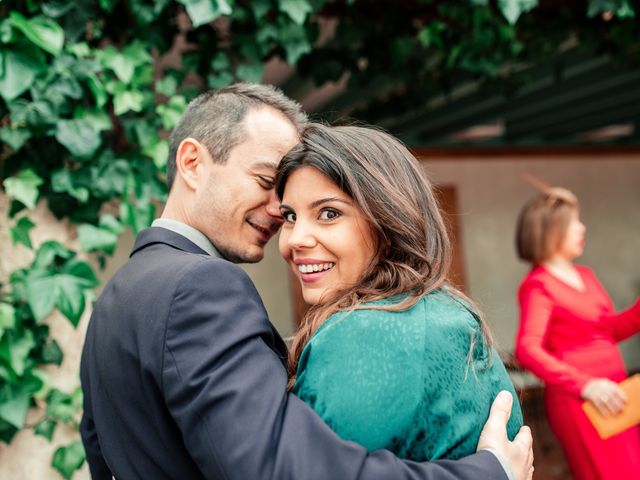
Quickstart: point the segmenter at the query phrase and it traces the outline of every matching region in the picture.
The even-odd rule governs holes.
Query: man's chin
[[[261,261],[264,257],[264,247],[253,246],[252,248],[241,252],[239,251],[231,251],[221,252],[226,259],[234,263],[257,263]]]

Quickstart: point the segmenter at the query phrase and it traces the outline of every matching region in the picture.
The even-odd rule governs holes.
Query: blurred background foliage
[[[288,65],[291,73],[282,88],[295,97],[304,85],[320,86],[346,78],[353,92],[376,90],[383,93],[355,110],[360,119],[375,123],[381,116],[394,115],[465,78],[487,83],[499,82],[506,88],[528,81],[519,72],[571,42],[620,58],[637,60],[640,46],[637,3],[630,0],[550,1],[524,0],[379,1],[361,0],[0,0],[0,173],[5,194],[12,199],[7,218],[3,219],[13,241],[35,251],[31,264],[2,275],[0,306],[0,441],[9,443],[18,431],[27,427],[50,440],[58,422],[77,426],[82,403],[80,389],[65,393],[50,386],[43,364],[61,365],[63,353],[42,320],[56,309],[76,327],[98,284],[93,265],[103,266],[105,258],[114,251],[120,234],[128,228],[136,232],[149,225],[167,194],[163,179],[168,152],[167,138],[189,101],[201,91],[239,81],[262,82],[266,65],[273,61]],[[35,226],[29,215],[40,201],[59,219],[68,219],[83,254],[50,240],[34,246],[29,233]],[[79,441],[58,448],[51,463],[64,478],[70,478],[85,460],[82,445]],[[37,405],[44,412],[34,425],[25,425],[28,410]],[[88,253],[97,261],[84,261]]]

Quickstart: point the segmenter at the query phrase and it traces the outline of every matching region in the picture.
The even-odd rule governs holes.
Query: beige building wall
[[[584,255],[578,261],[591,267],[609,293],[618,308],[629,306],[640,293],[640,156],[588,155],[505,157],[498,159],[465,157],[425,159],[424,168],[434,183],[449,184],[457,187],[467,279],[470,295],[477,300],[487,316],[499,345],[502,349],[511,351],[517,327],[518,313],[516,294],[519,283],[528,270],[528,265],[517,260],[514,245],[514,232],[517,215],[524,202],[537,191],[523,179],[523,174],[531,173],[553,185],[569,188],[577,195],[581,203],[581,217],[587,228],[587,241]],[[640,336],[636,336],[621,346],[629,367],[640,368]]]

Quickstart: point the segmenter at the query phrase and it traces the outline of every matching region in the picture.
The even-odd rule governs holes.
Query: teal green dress
[[[325,321],[306,346],[301,356],[293,392],[311,406],[340,437],[362,444],[370,451],[384,448],[393,451],[398,457],[420,461],[442,458],[457,459],[475,452],[481,430],[488,416],[491,403],[500,390],[509,390],[516,398],[507,428],[509,438],[513,439],[523,422],[522,413],[511,381],[497,353],[485,346],[478,322],[467,306],[444,291],[436,291],[425,296],[409,309],[397,312],[368,309],[337,313]],[[373,303],[370,305],[392,304],[396,298]]]

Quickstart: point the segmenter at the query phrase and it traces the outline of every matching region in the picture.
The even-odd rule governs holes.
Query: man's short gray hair
[[[280,111],[301,133],[308,121],[307,115],[303,112],[299,103],[289,98],[279,89],[270,85],[243,83],[237,83],[218,90],[212,90],[201,94],[190,102],[180,121],[171,134],[167,167],[167,185],[170,190],[176,174],[176,156],[179,145],[186,138],[193,138],[203,144],[208,150],[215,162],[225,163],[231,149],[243,141],[247,133],[240,125],[249,109],[261,106],[268,106]]]

